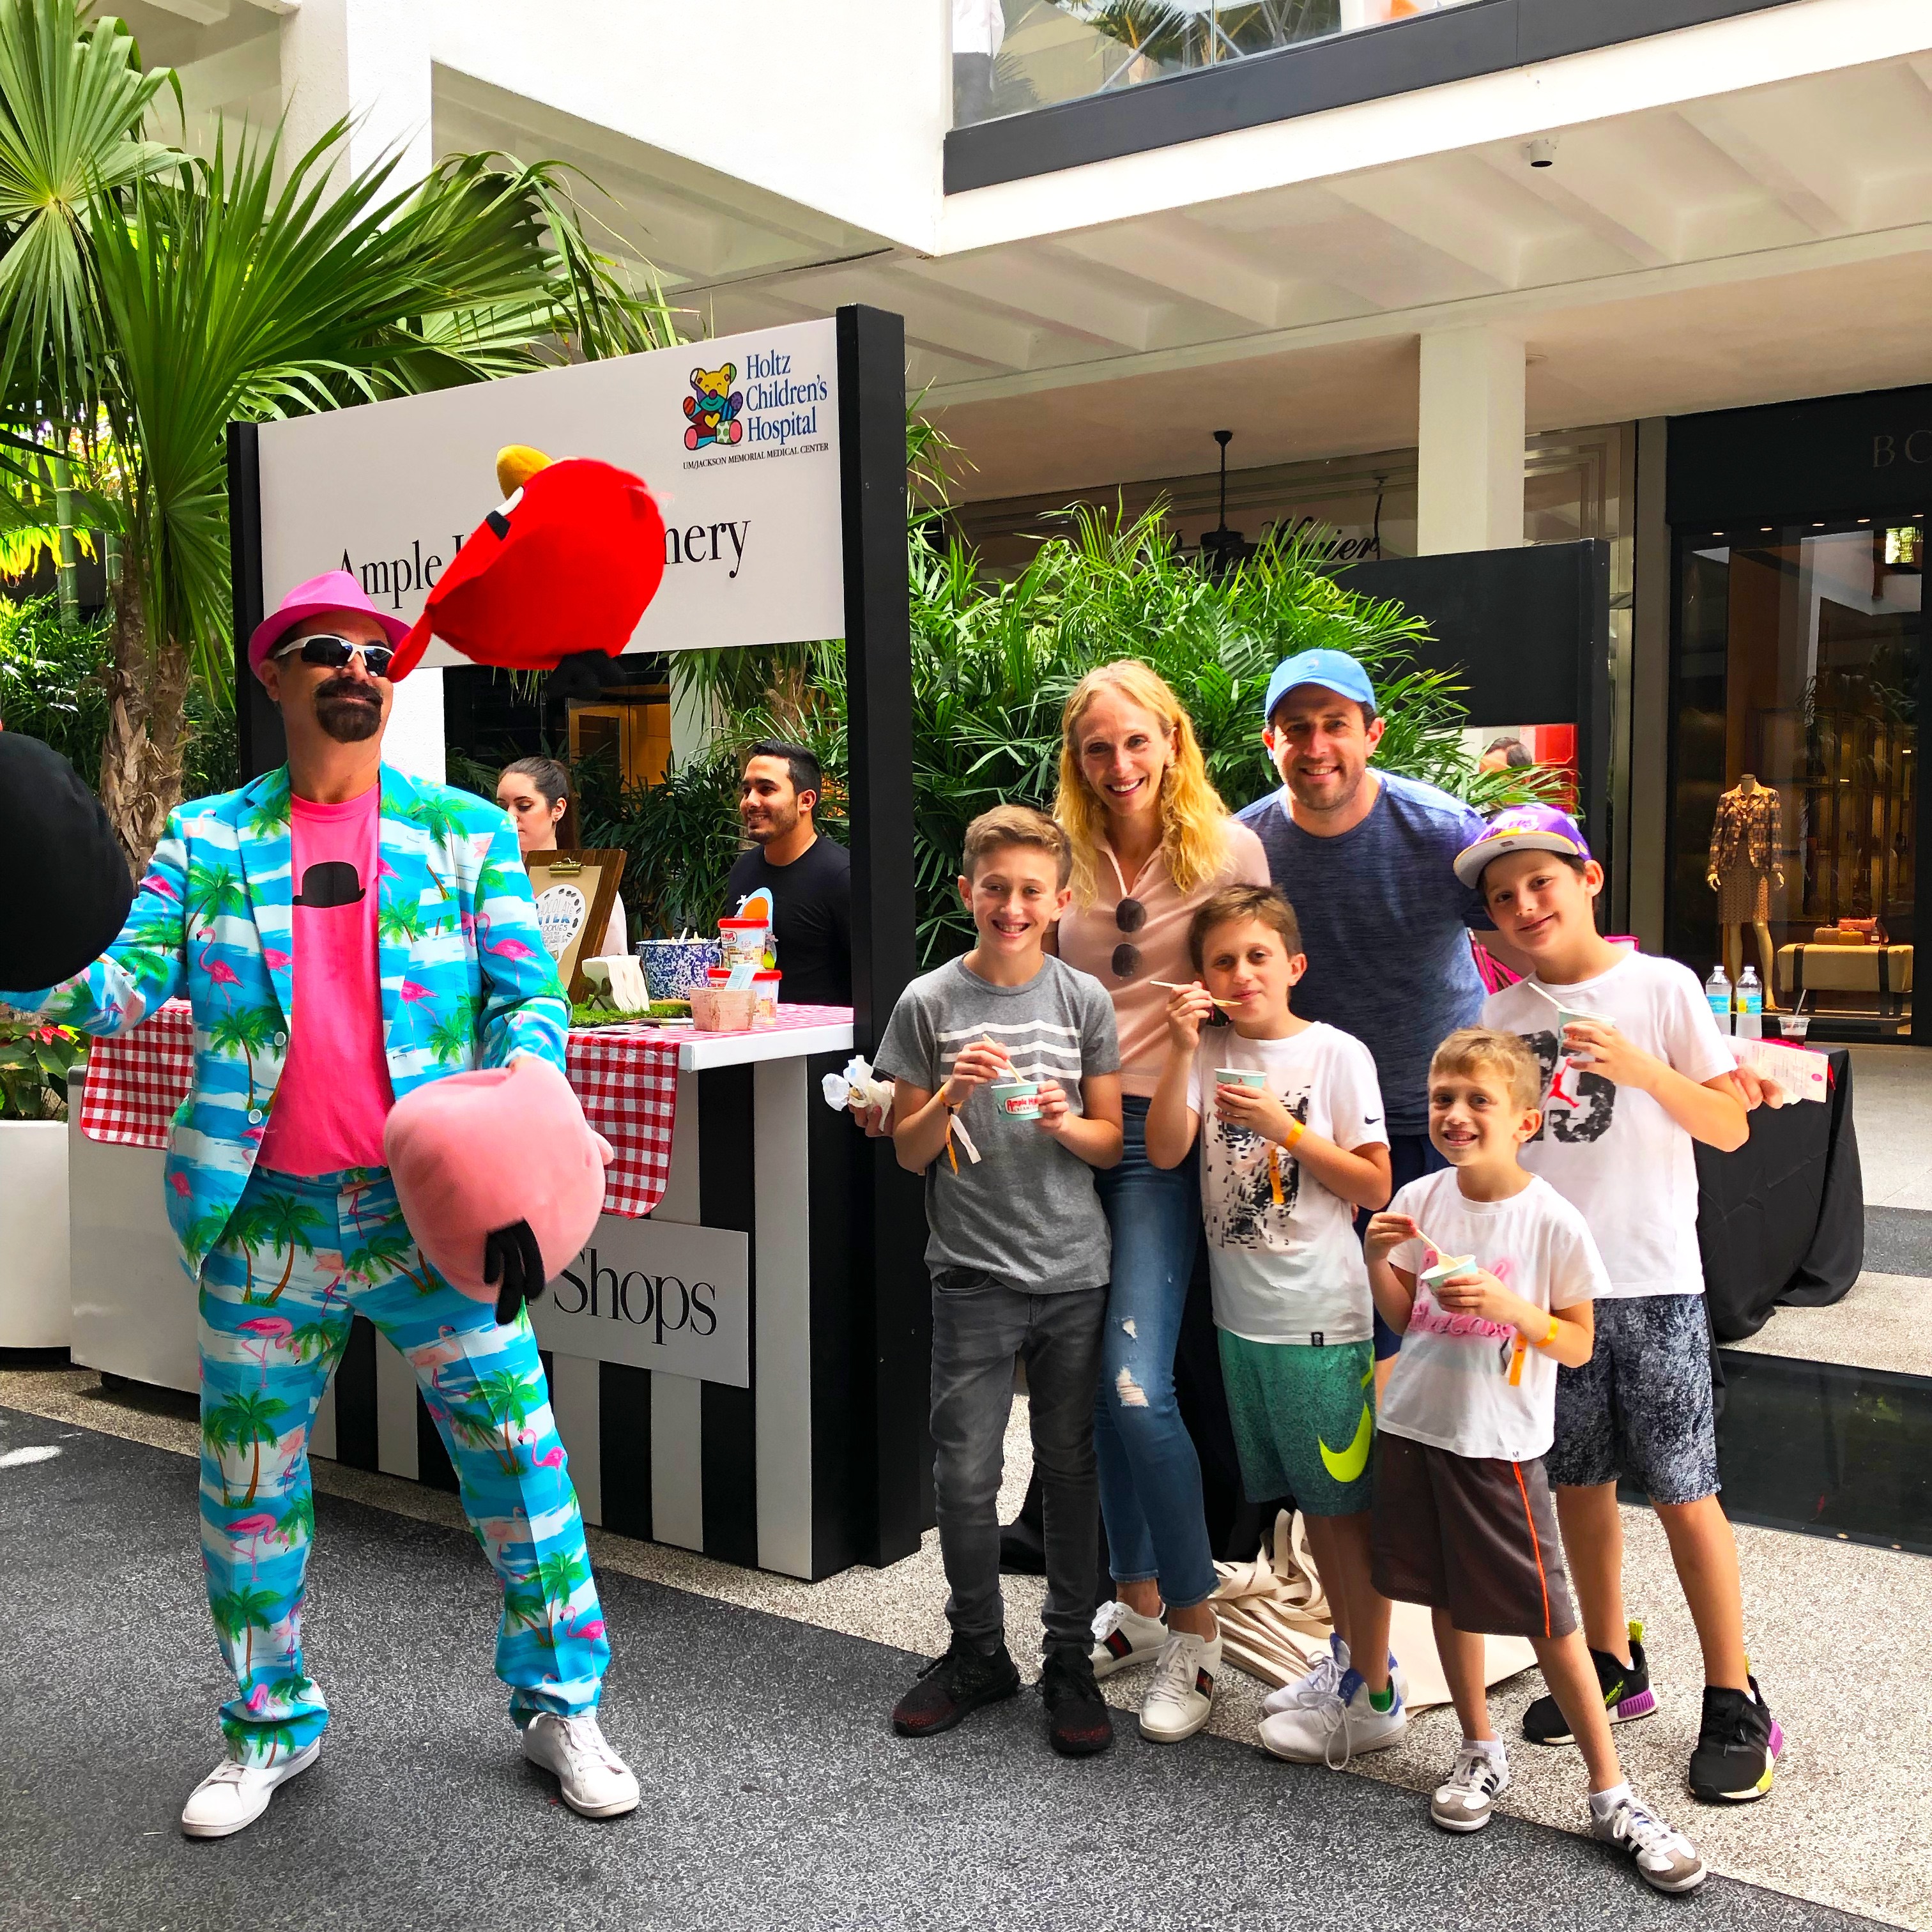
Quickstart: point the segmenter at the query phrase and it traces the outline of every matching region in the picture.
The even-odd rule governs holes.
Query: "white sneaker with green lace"
[[[1324,1764],[1334,1770],[1345,1768],[1353,1756],[1393,1746],[1406,1730],[1408,1717],[1406,1702],[1393,1677],[1390,1680],[1391,1701],[1387,1710],[1376,1709],[1365,1680],[1352,1666],[1341,1670],[1331,1688],[1316,1692],[1295,1706],[1263,1718],[1258,1726],[1259,1742],[1270,1754],[1292,1762]],[[1346,1658],[1346,1646],[1337,1646]]]
[[[1688,1838],[1663,1820],[1625,1784],[1612,1794],[1592,1794],[1590,1804],[1590,1827],[1592,1836],[1631,1856],[1640,1876],[1655,1889],[1670,1894],[1687,1892],[1702,1884],[1707,1874],[1703,1862]]]
[[[1270,1692],[1262,1702],[1263,1714],[1269,1716],[1317,1704],[1335,1693],[1343,1674],[1352,1664],[1348,1648],[1337,1634],[1331,1633],[1328,1650],[1314,1654],[1309,1669],[1300,1678]],[[1391,1652],[1389,1660],[1390,1675],[1402,1703],[1407,1704],[1408,1684],[1405,1674]]]
[[[1221,1670],[1222,1646],[1220,1634],[1210,1640],[1192,1633],[1172,1633],[1161,1648],[1138,1717],[1142,1734],[1150,1741],[1166,1743],[1181,1742],[1203,1729],[1210,1716],[1215,1682]]]
[[[524,1729],[523,1748],[526,1760],[557,1776],[563,1801],[583,1816],[600,1819],[621,1815],[635,1809],[640,1801],[638,1780],[603,1736],[595,1714],[589,1713],[567,1717],[541,1712]]]
[[[1484,1828],[1491,1820],[1496,1798],[1510,1784],[1508,1758],[1498,1743],[1486,1745],[1466,1739],[1459,1749],[1448,1779],[1435,1791],[1430,1803],[1431,1820],[1442,1829],[1459,1834],[1472,1833]]]

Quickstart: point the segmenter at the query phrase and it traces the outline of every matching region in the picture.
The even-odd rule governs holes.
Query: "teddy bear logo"
[[[737,372],[735,364],[728,362],[714,371],[694,368],[689,377],[694,394],[683,399],[684,413],[689,420],[684,438],[686,448],[694,451],[712,444],[736,444],[743,438],[743,424],[737,419],[743,404],[742,394],[730,387]]]

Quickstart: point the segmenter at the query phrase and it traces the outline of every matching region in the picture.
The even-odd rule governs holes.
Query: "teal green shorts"
[[[1321,1516],[1350,1515],[1370,1509],[1372,1495],[1372,1454],[1374,1436],[1374,1356],[1372,1341],[1327,1346],[1256,1342],[1222,1330],[1217,1331],[1226,1397],[1247,1496],[1258,1504],[1291,1494],[1305,1514]]]

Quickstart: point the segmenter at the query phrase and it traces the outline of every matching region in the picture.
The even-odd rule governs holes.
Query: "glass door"
[[[1768,981],[1767,1010],[1804,1004],[1822,1034],[1898,1039],[1910,1034],[1921,812],[1917,721],[1924,653],[1922,595],[1924,519],[1766,525],[1738,530],[1680,530],[1669,950],[1705,976],[1721,956],[1734,977],[1748,964]]]

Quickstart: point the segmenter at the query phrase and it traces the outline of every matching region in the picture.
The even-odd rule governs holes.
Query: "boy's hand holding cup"
[[[1198,982],[1172,992],[1166,1015],[1170,1044],[1177,1051],[1191,1055],[1198,1047],[1202,1027],[1216,1011],[1213,998]]]
[[[1487,1271],[1477,1268],[1472,1263],[1450,1278],[1430,1284],[1436,1304],[1448,1313],[1463,1315],[1503,1324],[1541,1328],[1548,1318]]]
[[[1300,1136],[1296,1130],[1300,1126],[1278,1096],[1264,1086],[1237,1085],[1224,1081],[1216,1082],[1216,1109],[1222,1118],[1284,1147]]]
[[[1007,1049],[989,1039],[983,1039],[964,1048],[957,1058],[940,1091],[946,1105],[956,1108],[962,1106],[976,1088],[1010,1078],[1013,1070]]]
[[[1043,1078],[1038,1082],[1036,1099],[1039,1110],[1036,1124],[1039,1131],[1058,1137],[1063,1134],[1070,1120],[1076,1118],[1072,1113],[1064,1090],[1057,1082]]]
[[[1644,1091],[1653,1090],[1660,1075],[1666,1070],[1664,1063],[1637,1047],[1606,1019],[1570,1019],[1562,1028],[1560,1045],[1574,1065],[1586,1068],[1618,1085]]]

